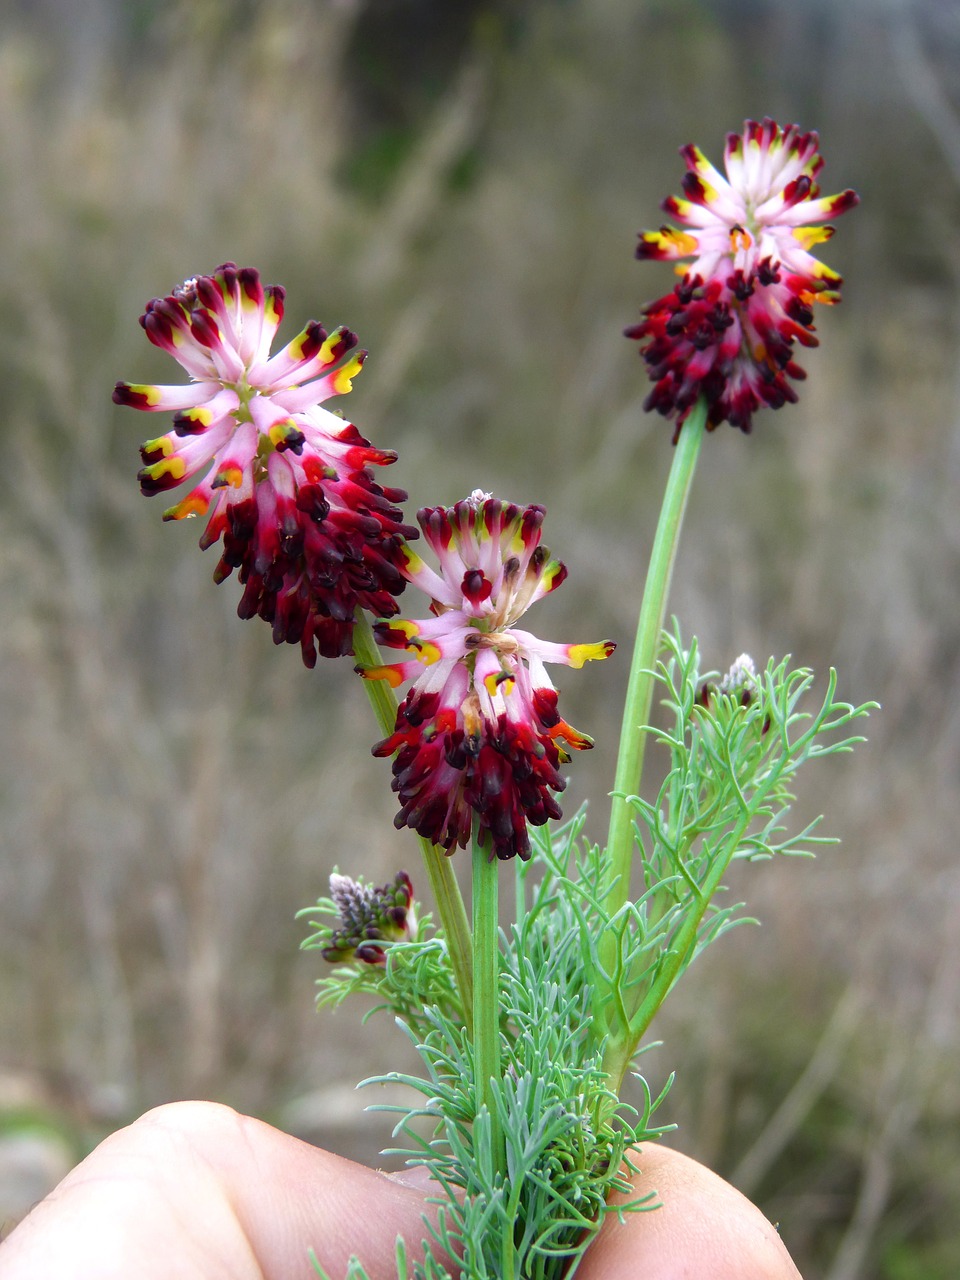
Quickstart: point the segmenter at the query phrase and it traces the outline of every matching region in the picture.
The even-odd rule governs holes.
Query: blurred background
[[[157,424],[110,404],[114,381],[179,381],[180,370],[147,343],[137,321],[146,300],[231,258],[287,286],[287,338],[309,318],[353,327],[372,354],[344,410],[370,439],[401,454],[386,480],[410,490],[411,506],[452,502],[476,487],[548,506],[546,541],[569,565],[570,581],[539,608],[535,629],[552,639],[619,639],[617,657],[562,683],[565,714],[599,744],[573,771],[565,812],[594,796],[590,830],[601,837],[636,607],[670,454],[670,425],[643,413],[644,368],[620,331],[673,280],[667,267],[633,261],[636,231],[660,224],[659,200],[680,188],[679,146],[694,139],[719,163],[725,133],[765,114],[821,132],[825,193],[855,186],[863,198],[821,256],[846,278],[843,305],[817,316],[823,347],[801,359],[811,376],[798,405],[758,416],[752,438],[722,427],[703,448],[671,604],[715,669],[744,651],[841,671],[841,697],[879,700],[868,745],[803,777],[799,818],[823,812],[842,845],[818,858],[743,868],[731,889],[763,923],[731,934],[689,975],[654,1028],[663,1045],[644,1060],[652,1084],[679,1073],[661,1117],[680,1125],[675,1141],[744,1188],[781,1227],[807,1280],[916,1280],[960,1275],[960,865],[957,854],[960,747],[960,357],[960,5],[938,0],[338,0],[7,0],[0,8],[0,583],[0,1217],[8,1225],[102,1135],[158,1102],[215,1097],[368,1163],[390,1139],[386,1117],[365,1115],[356,1080],[408,1061],[389,1021],[313,1010],[319,956],[297,950],[308,929],[294,914],[324,892],[331,867],[376,878],[418,868],[416,839],[393,830],[389,767],[368,754],[377,731],[348,661],[305,671],[296,648],[273,649],[268,626],[236,620],[237,583],[211,584],[216,554],[197,551],[198,523],[166,526],[135,484],[139,444]]]

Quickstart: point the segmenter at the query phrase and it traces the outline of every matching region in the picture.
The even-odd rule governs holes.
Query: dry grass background
[[[273,650],[267,627],[235,620],[236,584],[214,589],[195,525],[168,527],[136,491],[137,447],[150,425],[109,403],[114,380],[172,378],[135,323],[145,300],[231,257],[288,286],[289,334],[307,317],[353,326],[372,355],[346,409],[367,436],[402,455],[391,476],[419,504],[451,501],[477,486],[548,505],[548,540],[572,578],[543,608],[537,628],[558,638],[619,637],[624,655],[565,684],[567,713],[599,741],[573,775],[566,810],[609,786],[626,654],[669,451],[669,427],[642,414],[643,370],[620,331],[668,279],[632,261],[634,237],[680,180],[679,145],[694,138],[717,160],[725,131],[764,113],[821,130],[828,191],[852,184],[864,197],[823,256],[847,277],[844,306],[823,316],[801,404],[759,419],[753,439],[722,430],[705,447],[675,582],[673,608],[718,668],[744,649],[838,669],[848,698],[881,700],[866,749],[806,778],[801,812],[824,811],[843,844],[817,861],[753,867],[734,886],[764,923],[726,938],[663,1014],[650,1074],[680,1068],[668,1106],[681,1143],[745,1187],[783,1227],[809,1280],[960,1276],[960,1086],[960,867],[957,850],[960,749],[960,435],[957,405],[960,250],[960,19],[954,6],[771,0],[577,0],[447,6],[425,0],[134,5],[49,0],[0,15],[0,585],[0,1123],[13,1167],[26,1134],[55,1134],[69,1156],[152,1103],[213,1095],[369,1161],[387,1137],[351,1086],[400,1050],[387,1025],[312,1011],[316,957],[300,954],[295,911],[322,892],[333,864],[375,876],[415,860],[415,845],[393,831],[387,768],[369,757],[372,720],[347,668],[302,669],[296,649]],[[16,1213],[23,1178],[0,1213]]]

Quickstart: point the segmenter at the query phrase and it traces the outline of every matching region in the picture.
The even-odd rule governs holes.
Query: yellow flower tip
[[[818,261],[814,275],[816,280],[838,285],[842,283],[842,277],[836,272],[824,264]]]
[[[434,643],[430,641],[421,641],[419,637],[421,628],[416,621],[407,619],[392,619],[387,623],[377,625],[383,625],[385,631],[402,636],[406,642],[404,647],[416,660],[427,666],[434,664],[442,656],[440,648]]]
[[[492,698],[498,691],[508,696],[515,685],[515,678],[509,672],[492,672],[484,678],[484,685]]]
[[[365,353],[358,353],[331,376],[331,386],[336,394],[348,394],[352,389],[352,381],[363,368]]]
[[[676,228],[665,226],[657,230],[642,232],[641,241],[651,249],[655,255],[663,255],[671,257],[680,256],[689,256],[695,254],[698,249],[698,243],[695,237],[686,232]]]
[[[142,399],[144,408],[153,408],[161,402],[162,394],[160,387],[150,384],[125,384],[126,395]]]
[[[205,515],[209,508],[209,500],[193,492],[178,503],[164,511],[162,518],[164,521],[185,519]]]
[[[699,194],[697,202],[704,201],[708,203],[715,203],[718,199],[718,193],[710,180],[711,176],[714,172],[713,167],[701,149],[693,143],[681,149],[681,153],[687,161],[688,166],[696,175],[696,180],[699,186]]]
[[[213,489],[228,487],[238,488],[242,485],[243,475],[242,469],[228,464],[219,469],[211,483]]]
[[[211,411],[207,406],[202,405],[183,410],[178,416],[181,420],[188,422],[192,425],[206,429],[213,422],[213,415]]]
[[[160,481],[168,475],[173,481],[178,482],[183,478],[186,468],[183,458],[178,455],[166,456],[144,468],[140,474],[147,477],[156,482]]]
[[[429,641],[424,642],[419,642],[414,646],[417,651],[417,658],[423,665],[428,666],[435,664],[442,656],[441,650],[437,645]]]
[[[311,327],[307,326],[293,339],[289,342],[288,353],[292,361],[301,362],[304,358],[308,341],[311,336]]]
[[[282,317],[278,309],[278,300],[272,292],[267,292],[263,305],[264,316],[268,323],[274,326],[278,326]],[[245,293],[242,293],[242,303],[247,301]]]
[[[404,542],[399,549],[399,553],[403,561],[403,567],[410,576],[414,577],[423,571],[426,566],[424,561],[420,555],[413,549],[409,543]]]
[[[329,364],[335,362],[343,353],[345,336],[349,336],[345,326],[340,326],[332,331],[326,338],[319,351],[319,358],[323,364]]]
[[[177,446],[169,434],[144,442],[140,449],[144,458],[159,453],[162,458],[169,458]]]
[[[752,238],[747,230],[739,224],[734,224],[731,228],[729,233],[730,245],[730,251],[734,254],[740,250],[748,250],[753,243]]]
[[[821,226],[810,226],[793,228],[793,236],[804,250],[809,251],[816,246],[831,239],[836,229],[828,224]]]
[[[419,634],[420,630],[418,623],[413,620],[399,618],[390,621],[388,625],[390,630],[401,634],[408,640],[408,646],[412,640]]]
[[[587,661],[605,659],[613,653],[616,647],[615,642],[607,640],[602,642],[570,645],[568,653],[569,665],[575,669],[582,668]]]
[[[289,446],[302,443],[304,436],[292,418],[287,418],[273,424],[268,431],[269,439],[275,448],[279,448],[284,445]]]
[[[567,570],[565,564],[558,559],[553,559],[546,564],[542,571],[541,582],[543,593],[549,593],[561,585],[567,579]]]
[[[698,174],[702,175],[710,170],[710,163],[705,154],[699,146],[695,144],[690,144],[684,151],[685,154],[692,163],[693,167]]]
[[[404,679],[401,669],[394,665],[387,664],[383,665],[366,667],[358,665],[355,669],[362,678],[370,680],[386,680],[394,688],[402,684]]]

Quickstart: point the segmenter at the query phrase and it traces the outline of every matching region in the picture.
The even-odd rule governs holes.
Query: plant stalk
[[[475,819],[472,848],[473,885],[474,1005],[474,1048],[478,1107],[485,1104],[489,1113],[495,1167],[504,1174],[506,1165],[504,1142],[497,1106],[494,1082],[500,1080],[500,1075],[498,905],[499,864],[478,842],[478,824]]]
[[[423,837],[419,837],[423,862],[432,889],[461,1000],[468,1035],[472,1035],[473,1006],[474,1002],[472,948],[470,924],[452,863],[444,851]],[[398,701],[393,689],[386,680],[364,680],[363,683],[383,736],[390,736],[395,730]],[[375,640],[370,620],[365,612],[358,610],[353,631],[354,655],[359,665],[375,667],[383,664],[383,657]]]
[[[702,396],[682,426],[674,453],[652,550],[641,604],[625,703],[612,799],[611,816],[608,836],[604,907],[612,919],[629,899],[634,837],[632,810],[627,798],[639,793],[655,678],[655,667],[666,611],[668,595],[684,514],[705,429],[707,406]],[[610,930],[600,942],[600,966],[609,975],[614,976],[618,942]],[[596,986],[600,999],[609,1008],[609,982],[601,977]]]
[[[612,1089],[618,1094],[624,1077],[639,1043],[664,1000],[687,963],[696,944],[698,932],[705,913],[718,889],[751,821],[751,814],[747,812],[729,836],[725,853],[713,862],[702,886],[695,888],[695,898],[686,909],[683,923],[672,940],[649,990],[631,1017],[625,1034],[611,1037],[604,1055],[603,1067]]]

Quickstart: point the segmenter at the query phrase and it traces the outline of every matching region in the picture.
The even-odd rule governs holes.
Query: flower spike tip
[[[358,670],[366,678],[413,683],[398,711],[394,733],[373,748],[378,757],[394,756],[392,784],[401,802],[395,825],[410,827],[448,851],[467,845],[476,818],[480,843],[501,859],[530,856],[527,823],[538,825],[561,815],[555,796],[566,787],[558,766],[570,759],[569,751],[590,748],[592,741],[565,722],[557,711],[557,693],[546,671],[545,662],[576,666],[611,655],[613,642],[565,645],[545,642],[516,626],[529,606],[561,584],[567,571],[540,543],[544,508],[503,502],[479,491],[451,507],[424,508],[417,514],[425,539],[439,562],[438,572],[417,555],[407,555],[402,572],[431,599],[431,616],[421,620],[383,619],[374,628],[382,646],[405,651],[404,660]]]
[[[680,150],[687,166],[682,197],[668,197],[662,207],[682,227],[667,226],[641,233],[636,255],[640,259],[676,262],[680,279],[673,291],[644,308],[642,321],[624,332],[637,341],[654,385],[644,405],[676,420],[675,440],[699,396],[706,397],[708,431],[725,421],[745,432],[751,431],[753,414],[761,407],[777,408],[798,398],[792,383],[807,376],[793,358],[795,345],[815,347],[814,304],[839,302],[842,279],[812,255],[811,248],[833,236],[833,227],[818,225],[849,210],[859,202],[855,191],[822,197],[816,179],[822,166],[817,134],[767,120],[745,122],[743,134],[728,134],[725,150],[725,178],[692,143]]]

